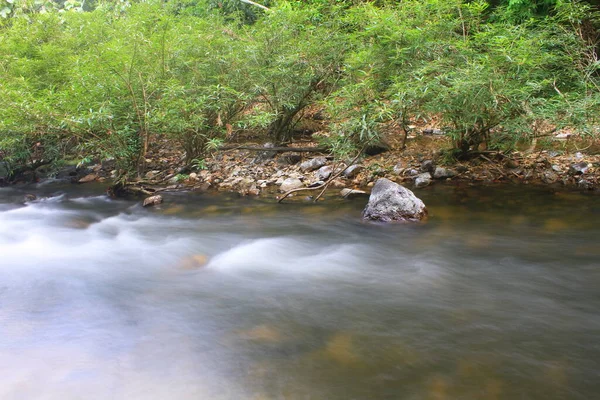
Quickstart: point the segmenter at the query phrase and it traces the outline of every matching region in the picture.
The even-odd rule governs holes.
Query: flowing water
[[[172,194],[160,208],[144,209],[137,202],[108,200],[97,186],[46,186],[0,189],[0,399],[180,399],[221,400],[315,399],[319,400],[442,399],[596,399],[600,392],[600,196],[521,187],[432,187],[416,192],[430,208],[430,221],[417,225],[382,225],[363,223],[359,218],[365,199],[277,205],[265,200],[198,194]],[[23,205],[23,194],[35,190],[41,199]]]

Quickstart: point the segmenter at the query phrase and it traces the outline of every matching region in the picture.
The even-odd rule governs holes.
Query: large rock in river
[[[363,212],[363,219],[386,222],[399,221],[417,221],[421,220],[427,216],[427,210],[425,205],[420,199],[415,196],[413,192],[398,184],[384,178],[380,178],[376,182],[372,190],[368,203]]]

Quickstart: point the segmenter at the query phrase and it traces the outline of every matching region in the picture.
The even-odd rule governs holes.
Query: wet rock
[[[143,207],[147,207],[157,205],[162,203],[163,201],[163,199],[161,195],[152,195],[154,196],[147,197],[143,202]]]
[[[325,182],[321,180],[314,182],[308,185],[308,188],[312,188],[320,186],[325,184]]]
[[[259,194],[260,194],[260,190],[257,186],[257,184],[254,180],[249,178],[246,178],[239,182],[238,187],[239,188],[238,192],[242,195],[250,195],[255,196]]]
[[[573,175],[580,175],[585,174],[588,170],[590,165],[586,162],[580,162],[578,163],[572,164],[569,168],[569,173]]]
[[[342,176],[349,179],[354,179],[364,168],[363,166],[355,164],[350,166],[343,171]]]
[[[345,188],[340,191],[340,195],[345,198],[351,199],[352,198],[363,197],[368,195],[368,193],[364,191],[346,188]]]
[[[450,169],[448,169],[440,167],[436,167],[433,176],[436,179],[445,179],[450,178],[456,176],[456,172]]]
[[[37,196],[33,194],[26,194],[24,197],[24,201],[26,202],[35,201],[37,198]]]
[[[421,163],[421,167],[420,168],[422,172],[426,172],[433,173],[435,169],[435,165],[433,161],[431,160],[425,160]]]
[[[205,266],[208,262],[208,257],[202,254],[193,255],[185,258],[180,262],[180,268],[187,270],[192,270],[200,268]]]
[[[415,177],[415,187],[420,188],[428,186],[431,182],[432,181],[431,176],[432,175],[428,172],[420,174]]]
[[[340,189],[338,188],[343,188],[347,185],[344,182],[338,179],[335,179],[330,182],[330,187],[333,188]]]
[[[364,151],[365,154],[371,156],[377,155],[388,151],[390,150],[390,145],[387,143],[383,141],[379,141],[379,142],[371,144],[366,147]]]
[[[584,179],[580,179],[577,183],[578,188],[586,190],[593,190],[594,188],[594,184],[588,180]]]
[[[303,183],[300,179],[296,178],[286,178],[282,183],[280,187],[280,191],[285,193],[286,192],[296,189],[304,187]]]
[[[316,174],[318,179],[324,181],[328,179],[332,175],[333,171],[332,167],[330,166],[324,166],[320,168],[319,169]]]
[[[83,177],[78,180],[78,183],[87,183],[95,181],[99,178],[98,177],[96,174],[92,173]]]
[[[294,165],[298,163],[302,160],[302,156],[298,154],[290,153],[285,153],[280,156],[276,162],[280,165]]]
[[[325,165],[327,161],[325,157],[317,157],[310,160],[308,160],[300,164],[300,169],[304,172],[310,172],[318,169]]]
[[[368,203],[363,212],[363,219],[386,222],[397,221],[419,221],[426,217],[427,210],[423,202],[415,196],[413,192],[400,185],[385,178],[381,178],[376,181],[370,196]]]
[[[81,167],[79,168],[75,166],[67,166],[57,172],[56,177],[57,179],[70,181],[72,183],[77,183],[81,179],[91,174],[93,172],[89,168]]]
[[[541,178],[544,183],[549,184],[555,183],[559,178],[559,177],[555,172],[551,170],[547,170],[542,173],[542,177]]]

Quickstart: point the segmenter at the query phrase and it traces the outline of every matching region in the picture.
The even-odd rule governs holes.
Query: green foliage
[[[249,37],[245,56],[248,61],[248,77],[253,85],[253,93],[258,101],[254,111],[262,116],[256,120],[268,126],[268,136],[277,143],[289,142],[292,137],[294,127],[308,106],[318,101],[335,88],[347,46],[335,25],[336,21],[332,19],[325,19],[313,9],[296,7],[284,2],[280,7],[271,12],[246,32]]]
[[[435,117],[452,136],[455,156],[467,156],[481,148],[510,149],[516,142],[535,136],[542,123],[594,134],[600,105],[600,63],[597,58],[598,20],[594,7],[577,1],[406,0],[401,2],[328,1],[324,0],[263,2],[270,11],[235,0],[98,0],[94,1],[0,0],[0,158],[13,164],[63,158],[68,151],[91,157],[114,158],[123,178],[143,173],[147,156],[159,140],[175,144],[185,151],[186,162],[197,164],[241,129],[251,129],[272,141],[283,143],[293,140],[294,130],[310,109],[324,108],[331,126],[324,140],[340,158],[351,156],[366,143],[378,140],[385,131],[407,134],[410,126],[420,119]]]
[[[515,25],[507,22],[489,22],[486,15],[487,3],[480,1],[465,3],[458,1],[439,2],[430,1],[403,1],[403,7],[381,9],[368,5],[354,10],[353,18],[362,29],[357,35],[364,45],[349,55],[346,79],[341,90],[328,100],[328,108],[333,121],[332,129],[341,135],[354,137],[360,142],[377,136],[382,122],[394,123],[406,133],[410,123],[425,116],[434,116],[440,119],[454,140],[454,148],[457,156],[465,156],[483,146],[500,149],[511,148],[519,140],[535,133],[535,128],[541,120],[557,125],[571,124],[582,127],[590,123],[590,111],[597,106],[597,80],[598,62],[585,50],[587,46],[575,29],[571,30],[564,23],[565,17],[548,18],[545,22]]]

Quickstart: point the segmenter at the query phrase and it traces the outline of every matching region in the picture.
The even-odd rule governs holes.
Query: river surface
[[[528,187],[431,187],[416,192],[430,208],[429,222],[416,225],[381,225],[361,222],[360,215],[366,199],[277,205],[265,200],[201,194],[171,194],[159,208],[144,209],[137,202],[107,199],[100,187],[51,185],[0,189],[0,400],[71,399],[317,400],[600,399],[600,196]],[[40,199],[23,205],[23,195],[35,191]]]

